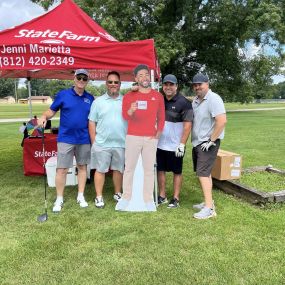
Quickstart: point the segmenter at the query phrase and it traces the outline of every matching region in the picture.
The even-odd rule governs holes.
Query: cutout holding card
[[[147,110],[147,101],[137,101],[137,108],[141,110]]]

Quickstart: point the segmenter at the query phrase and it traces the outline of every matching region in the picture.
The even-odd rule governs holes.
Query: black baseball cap
[[[175,75],[170,74],[166,75],[163,79],[163,83],[169,82],[172,83],[177,84],[177,79]]]

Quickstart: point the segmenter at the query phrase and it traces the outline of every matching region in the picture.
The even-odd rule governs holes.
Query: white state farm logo
[[[40,158],[44,156],[47,157],[53,157],[57,156],[57,152],[53,150],[51,151],[44,151],[46,152],[40,151],[35,151],[34,153],[34,157],[37,158],[39,157]]]
[[[19,38],[48,38],[40,42],[43,43],[50,43],[63,44],[66,42],[63,40],[85,41],[83,42],[99,42],[101,38],[102,37],[98,36],[78,35],[70,31],[65,30],[61,32],[55,31],[48,29],[44,31],[37,30],[32,30],[24,29],[20,30],[19,30],[18,34],[14,35],[14,37]],[[100,35],[105,38],[111,41],[117,41],[112,36],[106,33],[99,32]]]

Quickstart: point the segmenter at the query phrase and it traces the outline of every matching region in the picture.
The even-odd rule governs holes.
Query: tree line
[[[213,89],[219,93],[226,101],[248,102],[254,98],[273,96],[272,75],[282,74],[282,68],[284,64],[285,24],[285,0],[163,0],[126,0],[118,2],[117,0],[74,0],[82,9],[107,31],[119,41],[128,41],[154,38],[163,76],[168,73],[174,73],[178,78],[180,86],[185,90],[190,90],[192,76],[199,71],[205,72],[209,75]],[[57,0],[30,0],[41,5],[46,9]],[[253,55],[250,46],[254,46],[259,52]]]
[[[63,89],[72,87],[73,82],[69,80],[65,80],[37,79],[32,79],[31,82],[32,89],[31,94],[33,96],[49,96],[54,99],[56,93]],[[3,97],[10,96],[17,97],[18,99],[23,98],[28,98],[27,80],[25,83],[26,86],[19,87],[19,79],[6,79],[0,78],[0,98],[5,98]],[[251,96],[247,96],[247,102],[251,102],[255,99],[285,99],[285,81],[275,85],[269,85],[265,88],[260,88],[255,94],[251,94]],[[100,96],[106,92],[106,87],[104,83],[98,86],[90,84],[87,87],[87,91],[91,93],[94,96]],[[192,96],[193,92],[189,86],[180,86],[180,89],[185,96]],[[224,95],[224,100],[227,102],[235,102],[230,98],[226,98]],[[130,89],[126,88],[121,90],[122,94],[125,94]],[[236,102],[240,102],[238,99]]]
[[[178,77],[180,85],[186,88],[190,86],[191,79],[196,72],[203,71],[209,75],[214,89],[222,95],[225,100],[245,102],[249,101],[253,98],[266,96],[272,82],[272,75],[281,74],[281,68],[284,63],[285,21],[285,0],[165,0],[126,0],[118,2],[117,0],[74,0],[85,12],[119,41],[129,41],[150,38],[154,38],[163,76],[164,74],[173,73]],[[56,0],[32,0],[47,9]],[[249,55],[247,48],[251,44],[261,52],[254,55]]]
[[[70,88],[74,82],[71,80],[44,79],[31,79],[31,96],[49,96],[54,99],[55,95],[61,90]],[[28,91],[28,81],[26,80],[24,84],[19,85],[19,79],[6,79],[0,78],[0,98],[5,98],[3,97],[10,96],[17,97],[18,99],[22,98],[26,98],[29,96]],[[99,86],[91,84],[88,84],[86,90],[96,97],[101,95],[105,93],[107,89],[105,83],[100,84]],[[125,94],[130,89],[121,89],[122,94]]]

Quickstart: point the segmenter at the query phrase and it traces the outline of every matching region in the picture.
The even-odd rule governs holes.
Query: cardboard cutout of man
[[[138,91],[131,91],[126,94],[123,99],[123,117],[128,123],[128,129],[126,138],[125,161],[125,169],[123,179],[123,195],[116,206],[116,210],[125,211],[127,208],[132,196],[132,192],[137,189],[132,189],[134,173],[140,154],[142,157],[142,161],[144,174],[143,187],[143,195],[146,211],[157,211],[153,200],[154,178],[154,167],[156,156],[157,143],[164,126],[165,114],[163,96],[158,92],[150,88],[150,70],[148,66],[140,63],[134,70],[135,81],[138,83]]]

